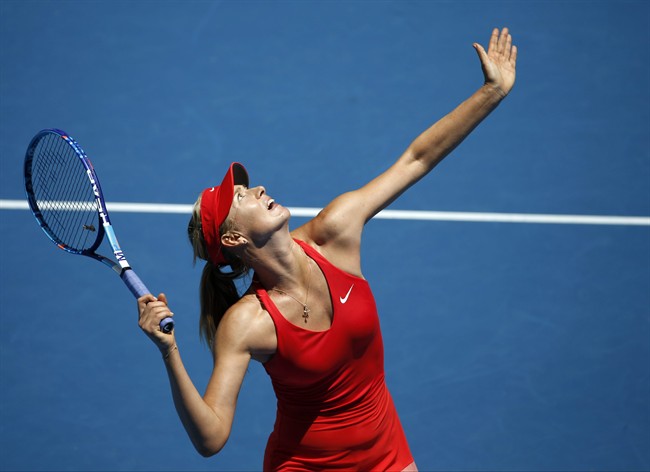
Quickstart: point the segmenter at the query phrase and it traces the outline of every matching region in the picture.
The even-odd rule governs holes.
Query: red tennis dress
[[[336,268],[319,253],[304,242],[295,240],[318,265],[328,282],[333,308],[333,319],[329,331],[315,332],[293,325],[281,314],[264,289],[256,289],[257,296],[274,321],[277,335],[277,350],[273,357],[265,363],[265,368],[271,379],[277,399],[277,415],[275,425],[268,442],[264,460],[264,471],[312,471],[316,470],[339,471],[400,471],[414,462],[392,400],[385,383],[383,345],[375,302],[367,281]]]

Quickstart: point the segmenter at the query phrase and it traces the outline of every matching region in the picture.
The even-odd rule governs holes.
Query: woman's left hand
[[[496,27],[492,32],[487,53],[481,45],[474,43],[474,47],[479,55],[485,79],[485,84],[490,85],[498,89],[504,96],[508,94],[514,85],[516,72],[517,47],[512,44],[512,38],[507,27],[500,32]]]

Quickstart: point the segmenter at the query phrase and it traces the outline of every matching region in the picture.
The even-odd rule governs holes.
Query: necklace
[[[275,288],[273,288],[270,290],[280,293],[289,297],[293,299],[303,307],[303,312],[302,316],[306,324],[308,321],[310,310],[307,304],[310,289],[312,268],[309,260],[307,257],[307,262],[309,269],[308,282],[305,299],[304,303],[292,295],[282,290]]]

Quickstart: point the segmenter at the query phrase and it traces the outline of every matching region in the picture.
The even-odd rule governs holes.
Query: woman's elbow
[[[195,447],[197,451],[202,457],[207,458],[211,457],[217,454],[222,450],[223,446],[219,447],[215,447],[208,445],[195,445]]]
[[[211,457],[219,453],[223,448],[227,441],[227,437],[223,440],[214,440],[210,441],[194,442],[194,446],[196,450],[201,456],[206,458]]]
[[[221,450],[207,448],[199,447],[196,448],[197,451],[202,457],[207,458],[211,457],[217,454]]]

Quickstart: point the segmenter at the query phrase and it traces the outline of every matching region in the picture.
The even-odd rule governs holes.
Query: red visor
[[[220,239],[219,228],[228,216],[233,199],[235,185],[243,185],[248,187],[249,181],[248,175],[246,169],[240,163],[232,163],[223,179],[221,185],[205,189],[202,194],[200,209],[203,235],[208,251],[210,260],[213,264],[218,265],[227,263],[222,252],[221,237]]]

